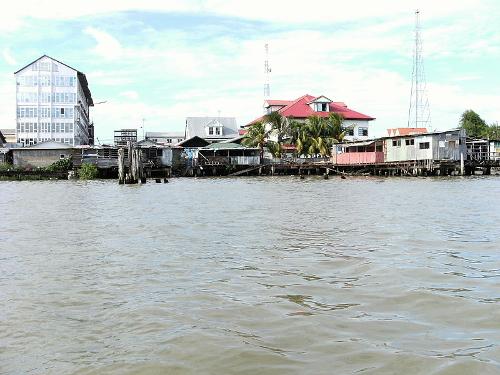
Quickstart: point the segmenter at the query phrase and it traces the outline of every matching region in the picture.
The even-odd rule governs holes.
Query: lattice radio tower
[[[269,46],[267,42],[265,45],[265,52],[264,71],[265,75],[264,92],[264,100],[270,98],[270,77],[271,69],[269,65]]]
[[[428,128],[431,122],[430,115],[429,103],[426,91],[426,83],[422,50],[422,42],[420,34],[421,29],[420,24],[420,14],[419,10],[415,10],[415,43],[413,61],[412,80],[410,102],[408,114],[408,127],[417,127]]]

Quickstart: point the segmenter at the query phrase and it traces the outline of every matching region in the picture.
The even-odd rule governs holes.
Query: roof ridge
[[[306,97],[310,96],[312,95],[306,94],[293,101],[292,102],[291,104],[287,105],[277,111],[281,113],[283,111],[287,109],[289,109],[296,105],[298,102]]]

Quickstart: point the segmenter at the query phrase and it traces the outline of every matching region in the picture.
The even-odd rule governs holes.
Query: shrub
[[[83,163],[80,168],[79,171],[79,178],[84,180],[88,180],[95,179],[98,177],[98,169],[96,165],[88,163]]]
[[[45,168],[45,171],[50,172],[65,172],[71,169],[72,167],[72,162],[71,158],[65,158],[57,161],[53,163]]]

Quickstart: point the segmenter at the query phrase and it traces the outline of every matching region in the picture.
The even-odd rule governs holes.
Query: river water
[[[446,178],[336,178],[256,177],[252,178],[174,179],[168,184],[149,183],[142,186],[120,186],[114,181],[82,182],[0,182],[0,374],[436,374],[500,374],[500,177]]]

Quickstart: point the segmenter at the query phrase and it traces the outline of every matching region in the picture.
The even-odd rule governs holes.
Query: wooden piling
[[[119,148],[118,151],[118,176],[119,184],[124,184],[125,182],[125,153],[123,148]]]

